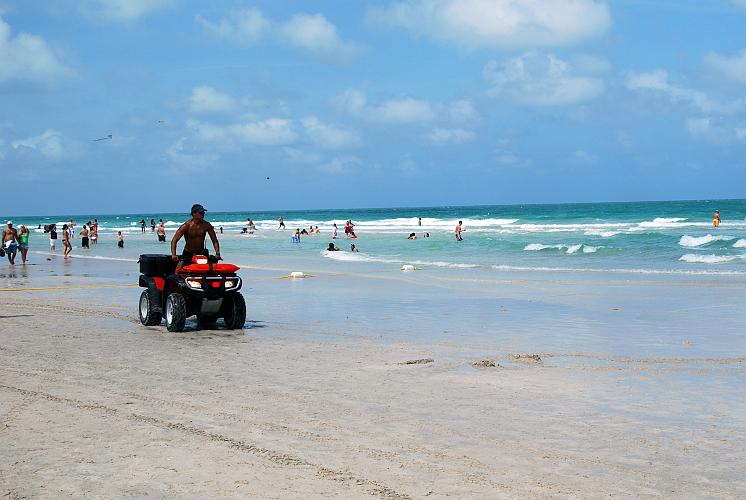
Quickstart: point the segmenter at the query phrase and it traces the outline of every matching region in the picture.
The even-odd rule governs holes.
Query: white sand
[[[162,327],[144,328],[136,321],[137,288],[3,293],[0,323],[0,498],[121,498],[125,497],[196,498],[444,498],[744,498],[745,492],[746,427],[743,392],[730,390],[746,379],[743,345],[732,356],[713,359],[629,357],[600,352],[542,353],[542,363],[513,361],[510,349],[453,348],[460,340],[442,335],[428,337],[380,336],[374,322],[330,314],[321,297],[287,281],[247,283],[250,322],[244,331],[191,331],[172,335]],[[473,369],[471,362],[489,357],[502,367]],[[515,293],[538,294],[532,283]],[[87,282],[66,277],[65,283],[74,286]],[[401,364],[429,357],[433,363]],[[396,300],[408,297],[406,288]]]

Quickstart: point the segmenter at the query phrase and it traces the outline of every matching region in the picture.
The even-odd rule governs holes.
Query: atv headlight
[[[189,278],[188,277],[185,281],[189,288],[197,290],[202,290],[202,281],[197,279]]]

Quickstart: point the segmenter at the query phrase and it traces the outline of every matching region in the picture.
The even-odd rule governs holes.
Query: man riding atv
[[[208,222],[204,220],[206,209],[200,204],[194,204],[191,209],[192,219],[181,225],[174,235],[171,242],[171,259],[178,262],[175,272],[179,272],[183,266],[191,264],[193,255],[204,255],[208,257],[209,253],[205,246],[205,237],[208,233],[211,239],[215,252],[215,256],[220,258],[220,252],[219,243],[213,226]],[[181,256],[177,256],[177,244],[183,235],[186,243]]]

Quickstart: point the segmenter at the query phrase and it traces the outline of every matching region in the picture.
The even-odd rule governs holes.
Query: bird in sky
[[[107,140],[111,140],[113,136],[111,135],[113,134],[110,134],[105,137],[100,138],[92,140],[95,142]]]

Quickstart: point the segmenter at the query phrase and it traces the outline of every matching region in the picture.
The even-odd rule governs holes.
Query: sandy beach
[[[742,280],[647,278],[501,275],[487,283],[424,272],[350,276],[325,274],[306,280],[278,279],[275,271],[242,270],[249,313],[244,331],[196,330],[194,322],[180,335],[138,324],[136,267],[120,262],[91,262],[56,258],[21,271],[4,271],[0,333],[0,498],[173,498],[603,498],[742,498],[746,493],[742,471],[746,439],[746,403],[742,389],[746,371],[737,291],[743,289]],[[718,327],[726,340],[706,347],[707,333],[696,330],[726,309],[732,312]],[[674,311],[667,307],[693,294],[703,297],[699,310]],[[586,335],[606,336],[618,341],[587,340]],[[660,346],[677,355],[654,356]],[[12,291],[17,286],[54,289]],[[645,355],[639,345],[645,337],[649,344]],[[475,306],[486,312],[480,316],[471,313]],[[625,342],[624,331],[638,334]],[[646,305],[655,300],[656,315]]]

